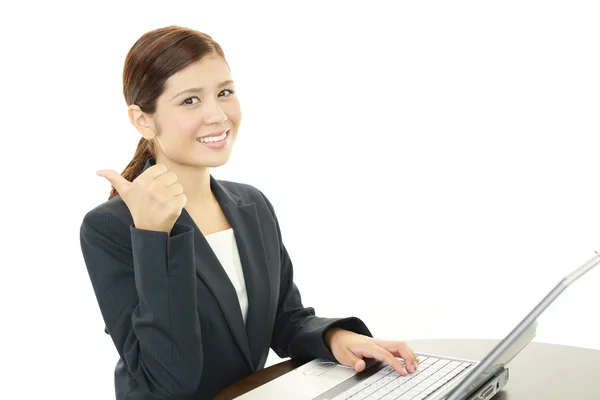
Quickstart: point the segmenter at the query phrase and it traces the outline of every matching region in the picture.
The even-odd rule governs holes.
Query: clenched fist
[[[161,164],[157,164],[150,167],[136,178],[133,182],[129,182],[114,170],[99,170],[96,174],[107,179],[117,191],[127,206],[133,218],[134,226],[138,229],[157,231],[170,232],[186,203],[187,199],[183,191],[183,186],[177,182],[177,175],[173,172],[169,172],[166,166]]]

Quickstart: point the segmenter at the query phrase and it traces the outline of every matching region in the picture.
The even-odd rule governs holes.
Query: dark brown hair
[[[192,29],[176,26],[170,26],[147,32],[138,39],[127,54],[124,64],[123,75],[123,93],[128,106],[134,104],[138,105],[143,112],[153,114],[156,110],[157,100],[165,89],[165,84],[169,77],[211,53],[226,58],[219,44],[206,34]],[[147,160],[151,157],[156,157],[154,143],[142,137],[139,142],[133,158],[121,174],[127,181],[132,181],[140,175]],[[117,191],[113,187],[110,194],[109,199],[117,195]]]

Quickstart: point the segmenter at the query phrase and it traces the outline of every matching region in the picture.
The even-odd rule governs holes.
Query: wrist
[[[326,330],[323,337],[325,345],[330,348],[332,340],[336,334],[343,330],[342,328],[334,327]]]

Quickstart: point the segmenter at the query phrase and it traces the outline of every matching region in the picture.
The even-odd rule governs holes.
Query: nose
[[[220,106],[217,101],[210,101],[205,103],[204,112],[204,120],[205,124],[220,124],[224,123],[228,119],[226,114]]]

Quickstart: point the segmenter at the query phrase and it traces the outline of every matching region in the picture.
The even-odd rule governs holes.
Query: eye
[[[225,89],[218,94],[221,95],[222,93],[229,92],[226,96],[225,94],[226,97],[231,95],[235,93],[233,90],[227,89]]]
[[[186,99],[181,103],[187,105],[192,105],[197,103],[191,102],[189,101],[197,98],[198,102],[200,101],[198,97],[194,96]]]

